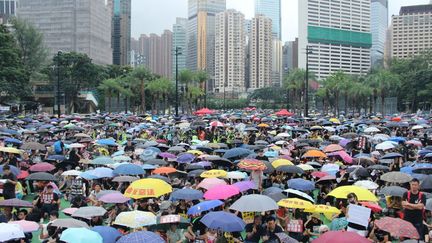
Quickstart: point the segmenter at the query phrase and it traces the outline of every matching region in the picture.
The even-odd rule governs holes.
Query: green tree
[[[146,114],[146,103],[145,96],[146,82],[151,81],[154,77],[150,71],[147,68],[141,67],[137,68],[136,68],[132,71],[131,75],[134,79],[134,85],[138,87],[139,88],[140,96],[140,110],[142,114]]]
[[[180,72],[179,76],[179,80],[180,82],[184,87],[182,94],[183,100],[184,98],[184,103],[186,107],[183,106],[182,108],[184,111],[185,107],[188,113],[192,113],[192,100],[190,99],[190,95],[192,91],[191,88],[194,85],[195,81],[195,74],[191,70],[185,69]],[[196,89],[192,92],[195,93]]]
[[[106,97],[108,98],[108,112],[111,113],[112,109],[111,110],[112,104],[112,98],[114,95],[114,93],[120,89],[120,85],[117,79],[107,79],[105,80],[104,80],[99,84],[98,89],[104,92]]]
[[[397,74],[395,74],[388,70],[384,69],[380,69],[370,75],[369,80],[371,87],[373,88],[374,96],[379,96],[381,99],[381,113],[383,116],[386,115],[385,110],[385,98],[388,97],[392,90],[395,90],[400,86],[399,77]]]
[[[207,72],[203,70],[202,70],[195,72],[195,78],[199,84],[200,87],[202,91],[204,96],[206,96],[207,94],[207,81],[209,78],[209,76]],[[204,99],[206,97],[203,97],[203,98]]]

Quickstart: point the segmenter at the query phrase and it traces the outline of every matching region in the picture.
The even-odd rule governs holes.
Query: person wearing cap
[[[319,231],[319,227],[320,227],[322,223],[320,219],[320,214],[316,213],[315,213],[313,214],[312,214],[309,220],[305,223],[304,228],[305,229],[304,233],[305,239],[313,239],[318,238],[319,234],[320,235]]]

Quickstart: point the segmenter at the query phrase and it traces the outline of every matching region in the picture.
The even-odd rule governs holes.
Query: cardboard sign
[[[290,232],[302,233],[303,231],[303,221],[301,220],[289,220],[288,224],[287,225],[287,231]]]
[[[369,223],[370,214],[372,210],[366,207],[350,204],[348,207],[348,211],[347,220],[348,222],[360,225],[367,227]]]

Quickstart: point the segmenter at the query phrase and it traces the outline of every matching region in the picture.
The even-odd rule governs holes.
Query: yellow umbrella
[[[314,213],[323,213],[328,214],[326,213],[335,214],[339,214],[340,212],[340,210],[335,207],[330,206],[326,205],[318,204],[320,205],[314,205],[313,207],[305,209],[305,212]]]
[[[152,198],[159,197],[162,195],[172,192],[172,188],[171,185],[160,179],[148,178],[144,179],[142,179],[132,182],[126,190],[124,194],[127,197],[135,199],[146,198]]]
[[[205,178],[212,178],[225,177],[227,176],[227,172],[223,170],[208,170],[210,171],[205,171],[201,173],[200,177]]]
[[[315,170],[311,165],[305,164],[298,164],[300,165],[296,165],[305,171],[310,171]]]
[[[359,201],[371,201],[375,202],[378,201],[377,197],[371,192],[368,190],[364,188],[357,186],[340,186],[333,190],[328,194],[328,196],[332,196],[336,198],[346,199],[348,194],[350,193],[354,193],[357,197]]]
[[[3,152],[17,154],[22,154],[22,151],[18,149],[11,147],[0,147],[0,151]]]
[[[270,148],[274,150],[277,151],[278,151],[282,149],[280,146],[275,145]]]
[[[283,199],[278,202],[277,204],[282,207],[291,208],[304,209],[311,208],[314,206],[311,202],[304,200],[296,198],[286,198],[288,199]]]
[[[271,163],[274,168],[276,168],[280,166],[289,165],[295,165],[292,162],[286,159],[279,159],[275,160]]]
[[[332,118],[330,119],[329,120],[329,121],[335,124],[340,124],[340,120],[336,118]]]
[[[196,150],[189,150],[185,153],[189,153],[195,155],[201,155],[204,153],[202,151]]]
[[[156,217],[153,213],[149,212],[134,210],[136,211],[123,212],[118,215],[115,220],[113,224],[118,225],[119,225],[131,228],[137,228],[150,225],[156,224]]]

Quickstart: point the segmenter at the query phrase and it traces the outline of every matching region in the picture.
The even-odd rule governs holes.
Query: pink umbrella
[[[77,208],[66,208],[61,211],[66,215],[70,216],[71,215],[77,210],[79,209]]]
[[[232,185],[236,187],[241,191],[239,192],[243,192],[246,191],[250,189],[255,189],[256,187],[255,183],[252,181],[239,181],[241,182],[237,182],[233,184]]]
[[[223,180],[218,178],[205,178],[202,182],[198,184],[198,188],[203,188],[208,190],[216,186],[220,185],[224,185],[228,184]]]
[[[106,203],[124,203],[130,200],[130,199],[124,196],[119,192],[113,192],[115,193],[111,193],[104,195],[98,199],[100,201]]]
[[[236,186],[230,185],[218,185],[220,186],[216,186],[210,189],[205,193],[204,194],[204,198],[207,200],[217,200],[217,199],[221,200],[225,200],[231,197],[240,193],[240,191]]]
[[[328,154],[328,156],[339,156],[342,160],[343,158],[344,162],[351,164],[353,161],[352,157],[347,153],[345,151],[341,150],[342,151],[333,152]]]
[[[47,172],[51,171],[55,169],[55,166],[49,163],[45,162],[42,162],[31,166],[30,169],[30,171],[37,172]]]
[[[173,154],[166,152],[161,152],[163,153],[159,153],[158,156],[160,156],[162,158],[166,158],[173,159],[177,157]]]
[[[17,221],[12,221],[7,224],[15,224],[21,226],[21,227],[25,233],[29,232],[33,232],[39,230],[39,224],[36,223],[36,222],[24,220],[21,220]]]

